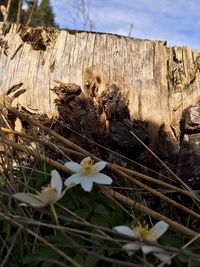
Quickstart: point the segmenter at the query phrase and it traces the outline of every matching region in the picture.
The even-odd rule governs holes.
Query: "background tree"
[[[83,28],[81,29],[88,30],[92,30],[94,29],[94,25],[91,17],[90,6],[90,0],[63,0],[63,4],[64,2],[66,6],[67,5],[69,10],[68,19],[70,18],[71,19],[71,23],[69,24],[73,25],[73,28],[78,29]]]
[[[34,1],[35,0],[25,0],[23,1],[22,2],[22,7],[24,3],[26,7],[27,8],[22,8],[20,16],[19,23],[24,24],[28,22],[31,12],[34,6],[34,8],[33,13],[31,17],[31,20],[29,24],[31,26],[47,26],[58,27],[58,26],[55,22],[55,15],[54,15],[52,7],[49,0],[42,0],[40,4],[38,6],[38,0]],[[8,17],[8,21],[15,22],[17,21],[18,8],[19,4],[19,0],[12,0],[11,2],[10,11]],[[0,5],[4,5],[6,8],[8,0],[0,0]],[[0,14],[0,21],[3,21],[3,16],[4,15]]]
[[[34,8],[33,13],[31,20],[29,24],[31,26],[47,26],[58,27],[58,26],[55,22],[55,15],[54,15],[52,7],[49,0],[42,0],[39,6],[37,0]],[[31,0],[26,0],[27,7],[26,14],[26,21],[28,21],[28,19],[32,10],[33,6],[35,1],[34,0],[30,1]]]
[[[42,0],[42,1],[37,11],[37,14],[39,18],[40,22],[41,25],[46,26],[50,26],[57,27],[56,23],[55,22],[55,16],[52,9],[50,2],[50,0]]]
[[[8,21],[15,22],[16,22],[17,18],[17,16],[18,4],[19,0],[12,0],[11,3],[10,10],[8,16]],[[0,0],[0,5],[5,5],[3,6],[7,7],[7,4],[8,0]],[[3,16],[0,12],[0,21],[3,21]]]
[[[26,11],[25,16],[26,25],[37,26],[39,25],[38,16],[36,14],[38,7],[38,1],[36,0],[25,0],[27,7]]]

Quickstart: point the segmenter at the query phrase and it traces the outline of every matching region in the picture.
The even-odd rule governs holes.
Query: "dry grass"
[[[44,171],[25,163],[36,160],[44,166],[50,166],[63,173],[70,174],[70,171],[62,164],[45,154],[44,147],[61,154],[67,158],[74,157],[80,158],[89,156],[96,161],[102,160],[93,154],[77,145],[41,124],[29,116],[7,105],[8,111],[12,112],[20,118],[28,122],[31,126],[38,127],[41,136],[30,136],[23,132],[18,132],[8,128],[1,127],[1,135],[0,142],[5,150],[1,160],[1,172],[2,178],[6,180],[6,186],[2,187],[1,194],[2,198],[0,214],[1,221],[6,222],[10,225],[6,237],[2,242],[1,253],[4,253],[4,259],[1,266],[8,266],[9,258],[12,254],[12,250],[17,241],[27,239],[27,243],[24,244],[24,251],[35,250],[36,244],[42,244],[51,249],[72,266],[81,266],[79,260],[75,260],[61,249],[58,245],[52,244],[42,237],[42,233],[41,229],[45,228],[47,232],[61,233],[70,245],[79,250],[81,255],[89,255],[110,263],[120,266],[153,266],[147,261],[139,257],[132,262],[127,257],[125,261],[122,259],[118,259],[102,255],[99,251],[102,250],[101,243],[94,241],[95,238],[101,240],[106,240],[109,244],[107,249],[119,251],[119,244],[127,243],[127,237],[119,238],[113,230],[89,223],[85,219],[71,211],[63,205],[57,203],[57,209],[62,211],[57,213],[58,219],[64,225],[53,223],[47,223],[43,222],[43,217],[53,216],[50,210],[44,209],[37,220],[31,215],[31,210],[17,206],[15,200],[13,205],[12,194],[18,191],[21,187],[34,190],[29,183],[31,178],[26,176],[25,170],[30,169],[30,174],[38,174]],[[186,226],[179,218],[164,210],[154,210],[147,205],[145,201],[144,193],[148,193],[152,198],[156,197],[171,210],[179,211],[183,216],[188,218],[188,221],[195,220],[199,221],[200,217],[199,208],[200,198],[198,194],[182,181],[165,166],[164,166],[169,172],[169,177],[176,178],[176,184],[170,184],[169,181],[159,180],[155,178],[109,162],[106,167],[109,172],[113,174],[113,178],[121,182],[128,181],[133,187],[140,197],[130,197],[124,189],[123,195],[120,188],[115,187],[115,190],[110,187],[102,186],[98,186],[97,190],[113,201],[119,207],[132,219],[136,216],[129,211],[133,210],[137,213],[142,214],[150,219],[162,220],[169,224],[171,230],[178,234],[185,236],[192,243],[200,239],[199,227],[191,227],[189,222]],[[158,245],[175,255],[183,255],[191,259],[200,260],[200,256],[196,254],[180,248]],[[190,203],[188,207],[166,194],[169,190],[186,197]],[[89,248],[76,241],[76,236],[80,239],[88,242]],[[11,242],[9,241],[11,233],[12,225],[18,229],[14,234]],[[56,266],[67,266],[59,260],[50,262]],[[15,174],[18,169],[24,177],[23,184],[20,178]],[[30,246],[27,235],[32,237],[33,244]],[[91,245],[96,246],[96,253],[89,249]],[[6,139],[7,134],[12,135],[13,138]],[[24,142],[20,143],[16,141],[16,137]],[[30,144],[35,144],[34,149]],[[65,225],[70,223],[70,228]],[[50,141],[53,136],[54,142]],[[68,215],[63,216],[63,212]],[[71,227],[74,223],[76,227]],[[143,195],[139,194],[142,190]],[[48,170],[46,174],[48,177]]]

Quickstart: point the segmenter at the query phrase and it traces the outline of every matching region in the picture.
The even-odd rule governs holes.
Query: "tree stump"
[[[131,121],[141,121],[147,123],[151,143],[153,147],[158,139],[157,131],[161,128],[173,139],[179,138],[179,123],[183,110],[189,106],[199,103],[200,87],[200,54],[196,51],[186,47],[167,47],[166,42],[158,41],[143,40],[122,36],[95,32],[77,31],[40,27],[34,28],[8,23],[0,23],[0,80],[1,86],[0,95],[4,96],[12,86],[21,83],[26,91],[16,99],[22,106],[31,107],[51,116],[59,113],[55,101],[57,95],[54,89],[57,81],[67,84],[73,83],[80,86],[85,97],[89,97],[92,102],[97,108],[101,109],[102,102],[101,98],[105,98],[110,86],[116,86],[128,110]],[[104,116],[104,127],[108,127],[109,121],[109,115],[103,112],[100,119]],[[164,123],[165,128],[161,127]]]
[[[183,136],[180,149],[177,171],[178,176],[185,181],[191,184],[195,184],[195,190],[199,184],[200,180],[200,106],[195,106],[197,107],[190,107],[184,112],[182,120],[182,130]]]

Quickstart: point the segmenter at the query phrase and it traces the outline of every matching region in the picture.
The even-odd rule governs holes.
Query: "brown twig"
[[[145,207],[129,198],[118,193],[110,189],[106,189],[113,197],[117,196],[120,201],[129,203],[132,206],[136,204],[137,209],[139,209],[143,212],[157,219],[162,219],[169,224],[176,230],[187,235],[194,237],[197,233],[184,226],[181,225],[162,215],[146,207]],[[154,189],[153,189],[127,174],[123,171],[113,164],[106,165],[121,178],[125,178],[129,180],[138,186],[148,191],[162,199],[170,203],[180,209],[200,219],[200,215],[169,198]],[[95,160],[99,161],[100,159],[95,156],[77,145],[68,140],[51,130],[50,130],[33,119],[8,105],[7,106],[8,110],[12,111],[20,117],[23,117],[27,121],[32,124],[37,126],[42,129],[46,132],[53,136],[64,144],[77,151],[80,153],[91,156]],[[41,155],[40,157],[47,162],[57,168],[69,173],[66,167],[61,164]],[[38,157],[38,153],[34,153]]]
[[[10,8],[12,0],[8,0],[6,9],[6,13],[4,17],[4,23],[6,23],[7,22],[10,10]]]
[[[107,195],[107,194],[120,201],[125,204],[135,208],[148,215],[158,220],[162,220],[169,224],[172,228],[178,232],[191,237],[196,237],[199,233],[196,232],[176,222],[175,222],[169,218],[147,207],[146,207],[139,203],[109,188],[104,186],[100,186],[103,193]]]
[[[31,10],[30,14],[29,15],[28,22],[27,20],[26,26],[29,26],[30,23],[32,18],[33,14],[34,11],[37,6],[37,0],[34,0]]]
[[[21,12],[22,6],[22,0],[18,0],[18,4],[17,17],[16,24],[19,25],[20,21]]]

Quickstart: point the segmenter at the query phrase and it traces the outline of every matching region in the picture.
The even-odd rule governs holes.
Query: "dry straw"
[[[199,203],[200,201],[199,197],[193,191],[188,189],[187,187],[183,189],[162,181],[159,181],[154,178],[114,164],[107,164],[107,168],[117,175],[118,179],[126,179],[138,187],[143,189],[148,192],[175,207],[183,211],[185,214],[193,216],[200,220],[200,214],[188,208],[174,200],[168,197],[161,193],[158,189],[154,189],[143,182],[146,181],[154,183],[162,187],[167,188],[187,196]],[[183,225],[149,208],[134,200],[107,187],[103,186],[99,186],[100,190],[106,195],[111,197],[129,206],[134,208],[151,217],[157,220],[162,220],[169,224],[171,228],[178,232],[187,236],[194,237],[200,234]],[[6,104],[6,108],[11,112],[15,114],[20,118],[27,121],[31,125],[36,126],[43,130],[44,132],[53,137],[64,145],[64,147],[60,146],[59,145],[59,149],[64,152],[80,156],[89,156],[95,160],[100,162],[100,159],[88,151],[75,144],[69,140],[60,135],[54,131],[49,129],[32,118],[26,114],[23,113]],[[54,160],[50,158],[40,154],[26,146],[17,143],[6,139],[1,139],[0,142],[5,144],[18,150],[23,152],[28,155],[31,155],[35,158],[43,161],[51,165],[58,170],[65,172],[70,174],[70,172],[65,166]],[[27,136],[26,134],[13,131],[3,128],[2,129],[3,132],[9,132],[22,137],[25,139],[30,139],[36,142],[55,148],[55,145],[48,141],[39,138]],[[143,179],[142,183],[139,179]]]

